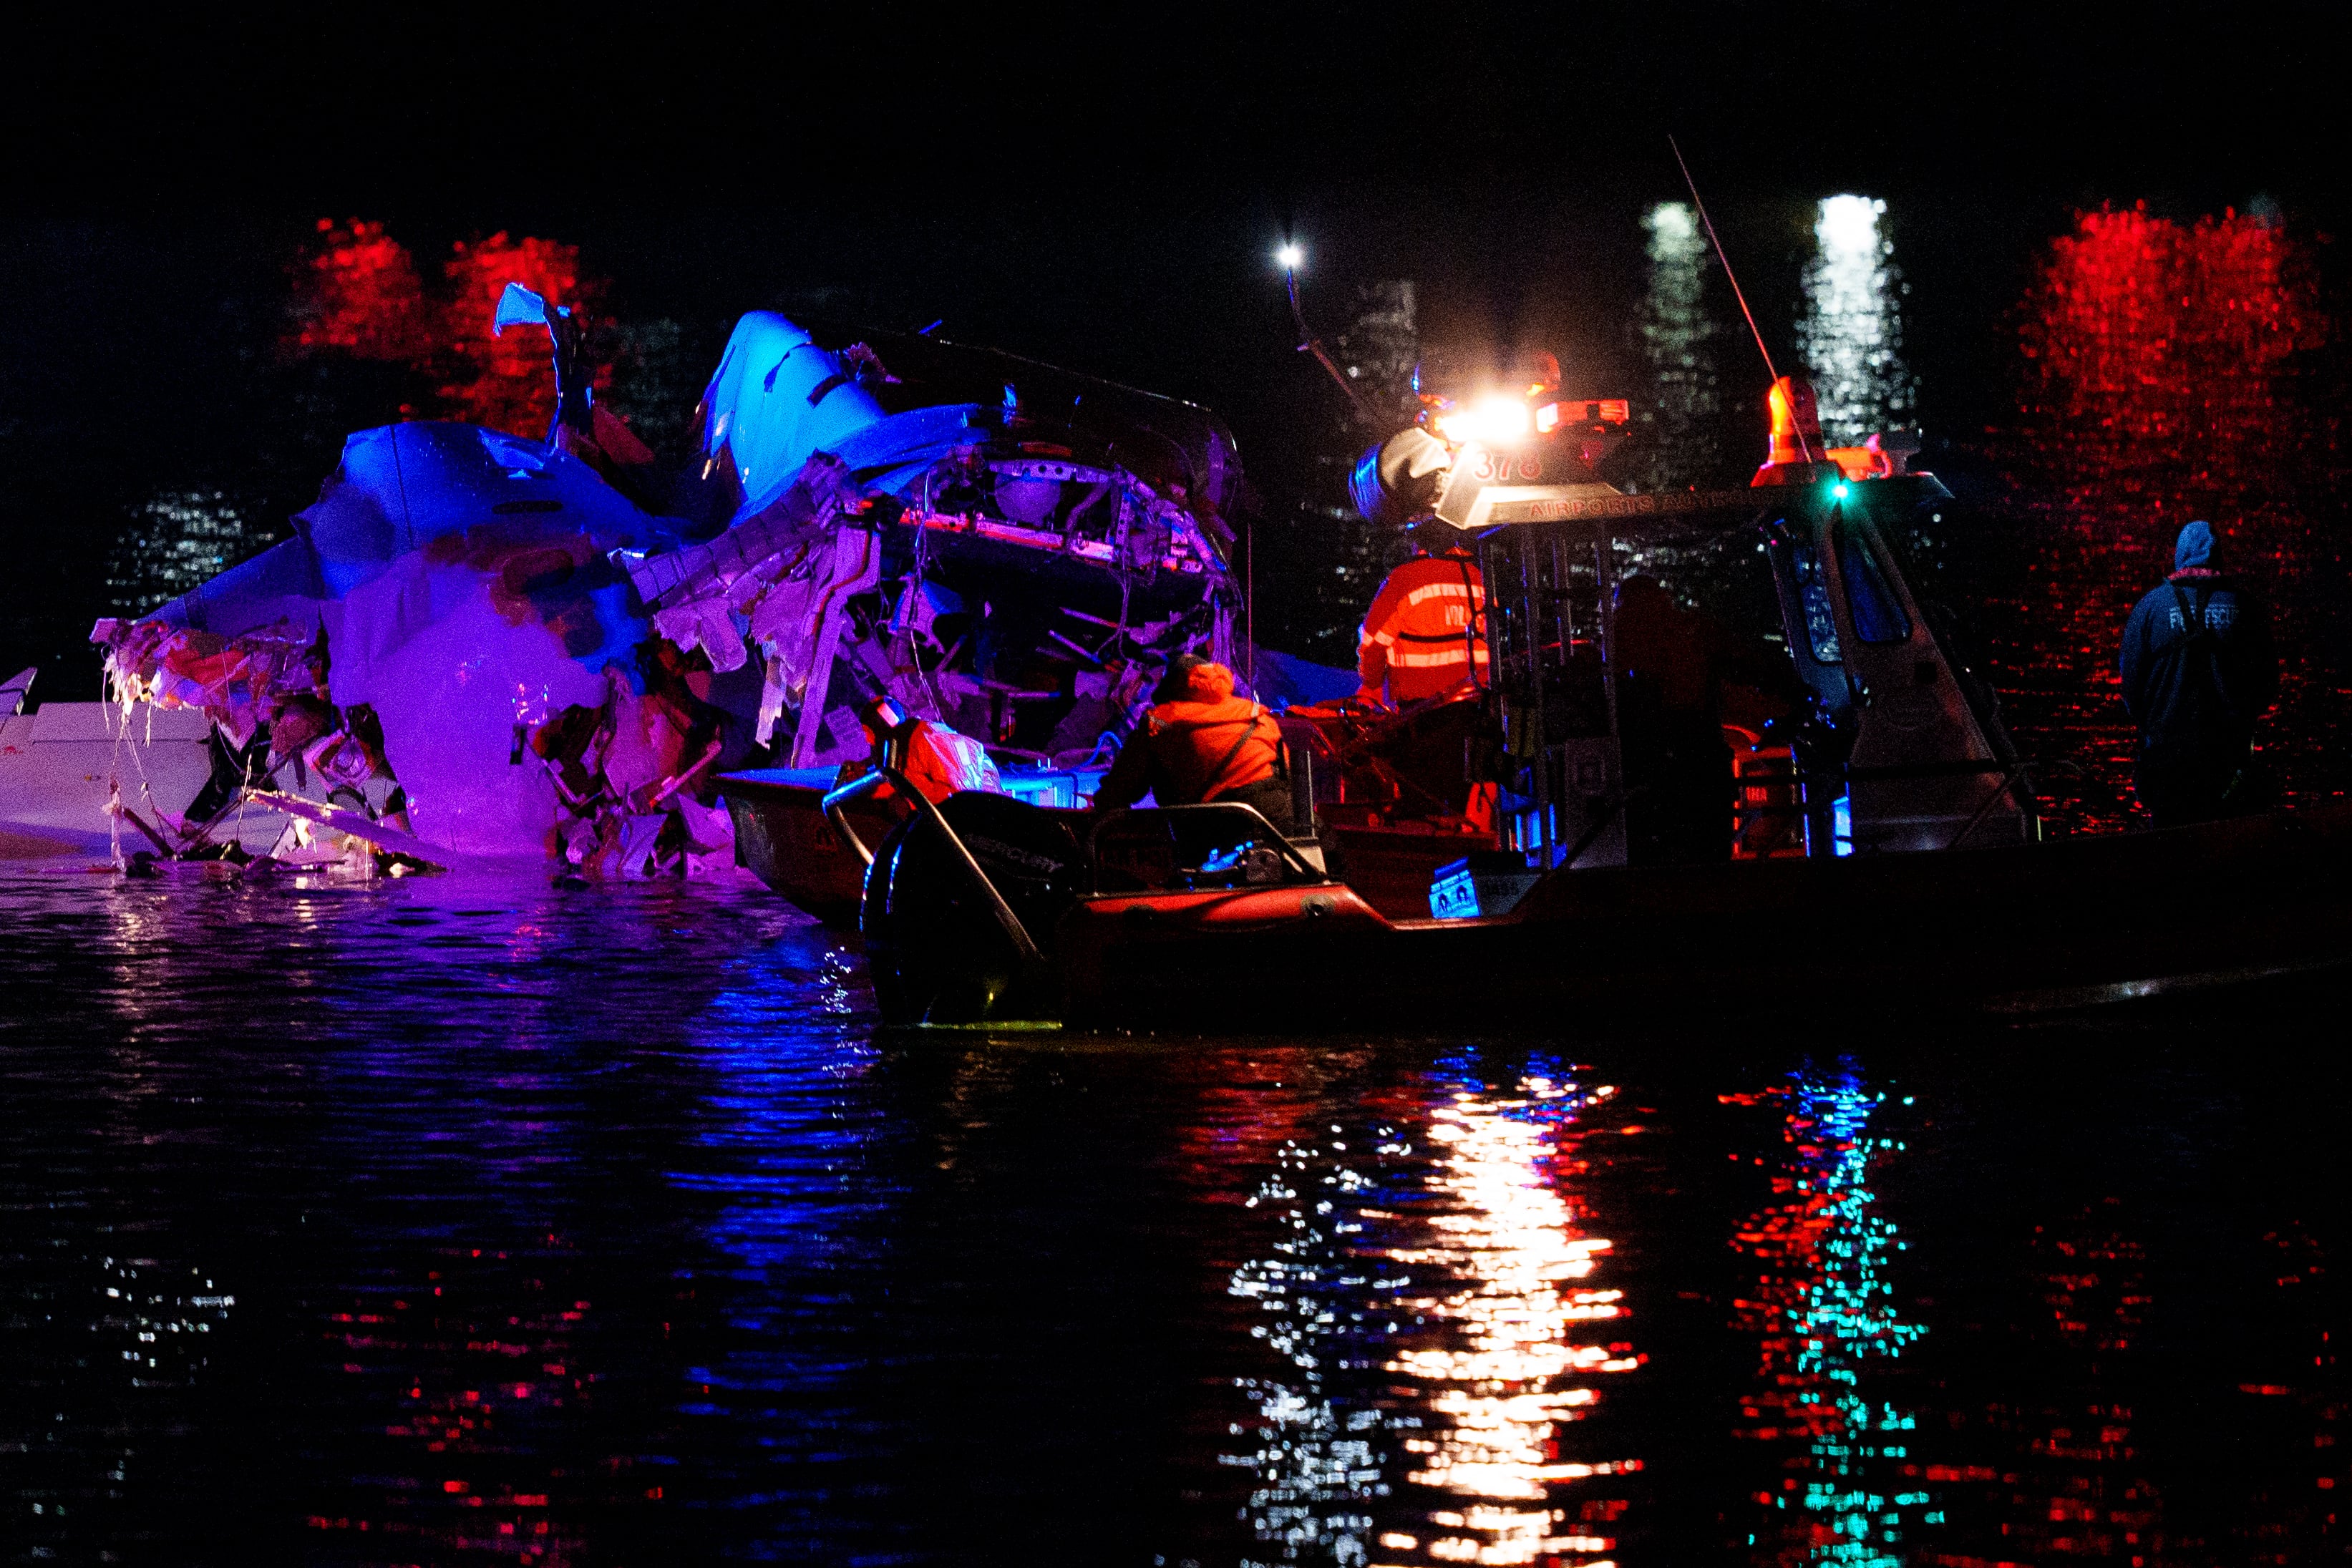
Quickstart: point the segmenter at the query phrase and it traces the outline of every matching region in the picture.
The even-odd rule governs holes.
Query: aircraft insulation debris
[[[293,519],[294,536],[141,617],[100,621],[112,716],[75,745],[104,741],[105,809],[77,799],[70,823],[0,777],[0,830],[30,821],[119,843],[125,812],[175,857],[316,859],[310,829],[326,827],[425,863],[521,858],[583,876],[737,875],[733,830],[715,780],[744,767],[860,768],[871,749],[858,712],[877,697],[1017,768],[1106,757],[1171,658],[1188,652],[1241,666],[1229,513],[1246,494],[1231,434],[1206,410],[997,353],[917,337],[825,347],[784,318],[757,311],[740,320],[698,409],[696,449],[666,466],[576,378],[578,319],[510,287],[499,324],[543,324],[556,346],[559,414],[546,442],[453,422],[409,422],[353,434],[318,501]],[[1264,695],[1328,696],[1350,675],[1262,654]],[[147,735],[157,717],[202,715],[201,737],[168,726],[168,754]]]

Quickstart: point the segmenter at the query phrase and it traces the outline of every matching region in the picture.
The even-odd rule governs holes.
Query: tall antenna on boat
[[[1300,339],[1296,350],[1299,352],[1311,353],[1345,395],[1354,414],[1366,425],[1377,428],[1380,423],[1359,392],[1312,331],[1303,312],[1297,275],[1305,258],[1304,247],[1294,240],[1285,242],[1275,254],[1275,261],[1283,269],[1289,305]]]
[[[1738,280],[1735,273],[1697,190],[1695,180],[1674,136],[1669,133],[1668,140],[1693,199],[1694,206],[1708,236],[1710,244],[1722,266],[1775,388],[1780,379],[1768,347]],[[1808,462],[1813,461],[1808,443],[1801,428],[1797,433],[1798,443]]]

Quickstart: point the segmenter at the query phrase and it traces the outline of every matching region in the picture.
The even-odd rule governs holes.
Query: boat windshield
[[[1814,660],[1822,664],[1832,665],[1842,663],[1842,653],[1828,590],[1811,545],[1800,542],[1791,547],[1791,559],[1806,624],[1807,637]]]
[[[1858,638],[1867,643],[1897,643],[1909,641],[1912,626],[1872,539],[1841,510],[1832,525],[1840,570]]]

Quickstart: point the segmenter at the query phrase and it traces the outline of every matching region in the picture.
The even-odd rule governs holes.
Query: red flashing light
[[[1626,425],[1631,422],[1631,402],[1628,399],[1559,400],[1540,406],[1535,410],[1535,426],[1539,434],[1549,434],[1566,426]]]

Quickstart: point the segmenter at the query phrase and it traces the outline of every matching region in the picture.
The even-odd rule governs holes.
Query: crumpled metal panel
[[[394,559],[442,536],[506,520],[535,519],[562,529],[594,534],[609,548],[646,548],[676,542],[675,531],[642,511],[572,455],[541,442],[447,422],[412,422],[358,432],[347,439],[338,469],[316,503],[293,519],[299,533],[315,553],[325,597],[341,597],[384,569]]]
[[[729,464],[742,497],[730,521],[754,517],[777,501],[815,452],[834,450],[849,434],[883,418],[879,403],[853,379],[846,379],[837,358],[814,343],[806,331],[779,315],[757,310],[739,320],[705,396],[702,450],[707,462]]]
[[[857,705],[883,694],[960,747],[954,778],[997,787],[988,747],[1093,754],[1105,728],[1120,728],[1160,662],[1188,650],[1230,660],[1236,604],[1218,507],[1236,480],[1229,435],[1203,411],[999,355],[912,340],[891,349],[923,361],[904,382],[865,346],[832,353],[783,317],[755,311],[740,320],[703,399],[699,472],[683,476],[696,524],[653,515],[637,504],[665,484],[590,466],[599,444],[552,444],[462,424],[423,421],[356,433],[318,502],[296,517],[297,537],[133,623],[100,622],[118,699],[202,708],[236,767],[207,798],[277,799],[296,853],[318,855],[314,831],[381,820],[384,845],[428,843],[455,855],[551,855],[585,874],[640,874],[730,856],[727,814],[707,799],[710,775],[764,745],[789,766],[840,764],[866,755]],[[946,400],[886,415],[877,394],[893,385]],[[158,814],[156,835],[204,836],[206,824]]]

